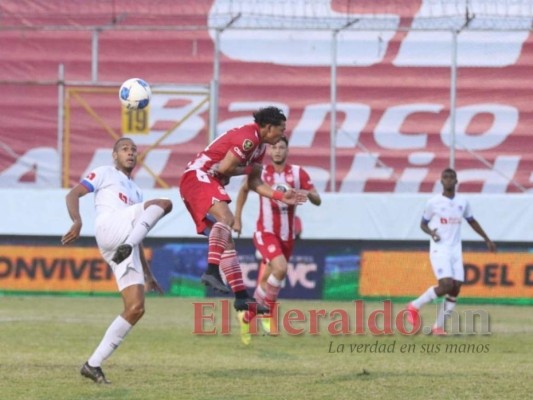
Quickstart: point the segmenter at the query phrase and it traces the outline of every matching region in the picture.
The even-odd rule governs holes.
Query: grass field
[[[241,344],[237,322],[232,318],[232,335],[204,336],[193,335],[193,299],[149,297],[146,315],[103,367],[112,385],[99,386],[79,376],[79,369],[98,343],[108,325],[121,309],[122,303],[119,297],[0,297],[0,398],[4,400],[19,399],[273,399],[516,399],[533,398],[531,375],[533,368],[533,308],[514,306],[458,306],[458,311],[470,308],[482,309],[490,314],[492,334],[448,337],[414,336],[382,336],[364,335],[330,336],[324,328],[319,335],[290,336],[285,333],[278,337],[256,336],[248,347]],[[296,308],[303,310],[314,308],[353,310],[353,303],[285,301],[281,309]],[[351,352],[350,345],[373,344],[377,342],[394,351],[387,353]],[[445,352],[446,344],[469,345],[482,352]],[[427,306],[422,317],[432,320],[435,307]],[[366,314],[383,304],[366,303]],[[410,352],[400,352],[401,346],[412,344]],[[426,353],[430,348],[440,353]]]

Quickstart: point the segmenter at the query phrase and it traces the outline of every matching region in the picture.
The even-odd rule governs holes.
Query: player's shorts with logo
[[[129,286],[137,284],[144,285],[144,273],[140,257],[140,251],[137,245],[135,246],[130,256],[119,265],[115,264],[112,260],[118,246],[124,243],[130,233],[135,222],[144,209],[144,203],[139,203],[123,209],[106,214],[102,214],[98,216],[95,222],[95,235],[98,246],[103,257],[113,270],[119,291]]]
[[[215,179],[206,173],[200,170],[191,170],[184,173],[181,179],[180,186],[180,194],[184,202],[187,209],[193,218],[198,234],[207,234],[207,230],[212,226],[212,221],[208,217],[208,211],[216,201],[224,201],[230,204],[231,200],[223,186]]]
[[[439,280],[445,278],[452,278],[455,280],[463,282],[464,280],[464,268],[462,256],[462,248],[433,247],[430,252],[430,259],[433,271],[438,281]]]
[[[278,237],[272,233],[266,232],[256,231],[253,237],[253,241],[256,248],[261,254],[263,258],[266,262],[269,262],[275,258],[280,255],[284,255],[287,261],[289,260],[292,254],[294,246],[294,240],[283,241]]]

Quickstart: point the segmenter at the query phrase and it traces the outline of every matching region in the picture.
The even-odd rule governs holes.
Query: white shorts
[[[144,274],[140,257],[140,251],[138,246],[135,246],[130,256],[120,264],[118,265],[112,261],[114,255],[118,246],[124,243],[131,231],[136,220],[144,209],[144,203],[139,203],[115,212],[98,216],[95,225],[95,234],[97,243],[100,251],[104,259],[112,268],[117,284],[119,292],[129,286],[136,284],[145,285]]]
[[[430,252],[430,260],[434,274],[438,280],[445,278],[452,278],[457,281],[464,282],[464,269],[461,251],[455,251],[447,249],[433,248]]]

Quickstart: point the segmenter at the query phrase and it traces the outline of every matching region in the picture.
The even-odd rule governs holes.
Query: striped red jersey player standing
[[[253,297],[261,304],[271,308],[276,303],[282,283],[286,276],[288,267],[288,261],[292,254],[296,237],[296,205],[286,204],[271,198],[261,196],[259,201],[260,207],[256,230],[253,236],[254,244],[266,265],[266,271],[261,276]],[[302,166],[287,164],[288,148],[288,140],[284,135],[278,142],[270,147],[271,164],[263,166],[261,174],[262,181],[276,191],[283,192],[293,189],[306,192],[310,202],[317,206],[321,204],[321,199],[311,180],[309,175]],[[242,210],[247,198],[249,189],[245,181],[240,190],[236,203],[235,219],[233,230],[240,234],[242,229]],[[249,327],[246,326],[255,315],[251,312],[245,312],[241,317],[241,340],[246,344],[250,341]],[[269,320],[263,318],[261,321],[264,329],[270,333]]]

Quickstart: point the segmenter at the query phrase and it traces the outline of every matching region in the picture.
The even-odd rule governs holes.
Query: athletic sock
[[[266,283],[266,293],[265,300],[268,305],[269,305],[276,302],[281,288],[282,281],[279,280],[272,275],[270,275]]]
[[[436,328],[442,328],[444,327],[445,317],[445,304],[444,302],[440,304],[439,304],[436,321],[433,327]]]
[[[424,305],[430,302],[438,297],[436,293],[435,292],[435,287],[430,287],[419,297],[410,303],[416,308],[419,309]]]
[[[221,261],[221,257],[225,250],[231,237],[231,230],[229,226],[220,222],[216,222],[213,226],[209,235],[208,246],[208,263],[210,264],[219,265]]]
[[[444,310],[445,316],[447,316],[452,312],[456,305],[457,298],[452,296],[446,295],[444,303]]]
[[[164,209],[157,205],[150,205],[142,212],[138,219],[135,223],[133,228],[125,242],[133,247],[139,245],[147,235],[151,229],[164,214]]]
[[[92,367],[100,367],[103,361],[107,359],[116,349],[121,343],[133,326],[121,316],[119,314],[108,328],[102,340],[94,352],[88,360],[88,364]]]
[[[258,285],[254,292],[254,298],[257,302],[259,304],[263,306],[267,306],[266,299],[266,294],[259,284]],[[251,311],[246,311],[244,317],[243,321],[247,323],[250,321],[256,316],[256,313]]]
[[[254,297],[258,303],[264,306],[266,305],[266,293],[260,285],[259,283],[254,292]]]
[[[245,290],[246,288],[243,282],[242,274],[241,269],[239,263],[237,252],[234,250],[226,250],[222,255],[220,261],[220,268],[224,274],[227,282],[231,288],[234,293]]]

